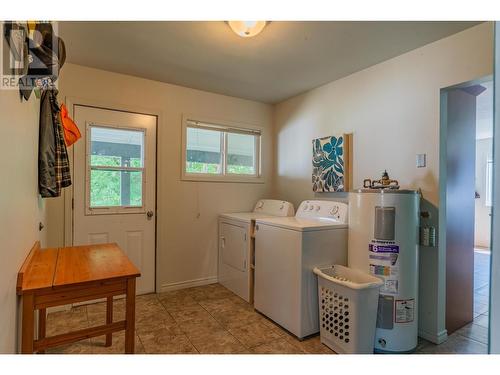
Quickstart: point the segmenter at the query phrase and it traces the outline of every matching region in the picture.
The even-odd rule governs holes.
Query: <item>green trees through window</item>
[[[90,182],[90,207],[142,206],[143,174],[143,131],[138,131],[98,127],[92,126],[91,131]]]

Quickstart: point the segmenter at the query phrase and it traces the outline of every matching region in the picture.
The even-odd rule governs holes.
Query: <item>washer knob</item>
[[[308,205],[306,203],[303,207],[303,209],[304,211],[308,209]]]

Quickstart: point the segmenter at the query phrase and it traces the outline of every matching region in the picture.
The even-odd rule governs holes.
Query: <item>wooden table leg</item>
[[[135,278],[131,278],[127,280],[126,305],[126,321],[125,344],[125,354],[134,354],[135,338],[135,302],[136,282]]]
[[[106,313],[106,324],[111,324],[113,321],[113,296],[109,296],[108,298],[107,296]],[[112,333],[110,333],[106,335],[106,339],[105,346],[108,347],[112,345]]]
[[[38,340],[42,339],[46,337],[46,310],[47,309],[43,308],[38,310]],[[38,353],[42,353],[41,354],[45,353],[45,350],[39,350]]]
[[[23,295],[22,300],[22,337],[21,352],[24,354],[33,354],[34,346],[34,293],[28,293]]]

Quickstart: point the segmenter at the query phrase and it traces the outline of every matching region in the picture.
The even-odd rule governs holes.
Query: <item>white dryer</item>
[[[340,202],[311,200],[302,202],[294,217],[257,219],[255,230],[256,243],[255,266],[255,290],[254,305],[255,309],[267,316],[300,339],[319,332],[319,322],[317,280],[312,268],[334,264],[347,265],[347,221],[348,205]]]
[[[219,215],[219,250],[218,273],[218,282],[248,302],[253,304],[254,278],[254,232],[255,220],[258,219],[277,216],[277,217],[294,216],[294,205],[287,201],[262,199],[258,201],[255,206],[253,212],[231,213],[227,213]]]

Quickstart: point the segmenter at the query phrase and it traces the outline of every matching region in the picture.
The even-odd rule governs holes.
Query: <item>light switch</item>
[[[417,154],[416,157],[416,166],[417,168],[421,168],[426,167],[426,154]]]

